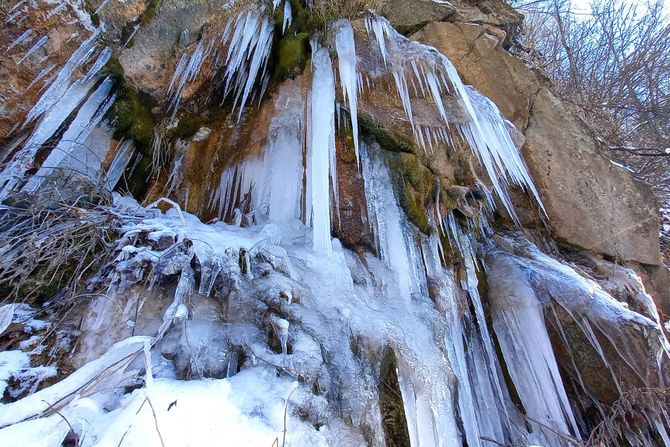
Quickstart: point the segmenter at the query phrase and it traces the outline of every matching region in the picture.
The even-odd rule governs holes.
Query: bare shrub
[[[667,416],[670,390],[666,388],[642,388],[623,393],[621,397],[611,407],[608,415],[595,427],[586,443],[586,447],[604,447],[620,445],[625,441],[631,445],[642,446],[662,445],[660,430],[666,431],[668,422]],[[657,442],[652,441],[654,437],[658,437]]]
[[[0,205],[0,254],[3,260],[0,270],[0,289],[2,301],[15,301],[30,302],[40,298],[48,298],[60,290],[65,295],[74,295],[83,282],[84,278],[95,270],[111,251],[116,227],[115,217],[104,208],[111,200],[110,194],[93,186],[89,181],[82,180],[65,186],[51,184],[36,194],[15,193]]]

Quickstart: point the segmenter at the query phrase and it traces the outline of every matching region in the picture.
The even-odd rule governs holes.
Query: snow
[[[24,369],[30,367],[30,361],[27,353],[20,351],[4,351],[0,353],[0,394],[4,394],[5,391],[8,385],[7,383],[9,379],[19,374]]]
[[[120,409],[102,416],[85,438],[82,446],[116,446],[123,437],[123,446],[162,446],[161,438],[168,445],[194,445],[271,446],[275,439],[282,440],[284,428],[284,405],[293,384],[290,380],[276,381],[264,370],[251,368],[230,379],[193,381],[188,382],[157,378],[151,390],[138,390],[127,398]],[[286,446],[326,446],[325,435],[287,411]],[[300,398],[293,396],[294,401]]]

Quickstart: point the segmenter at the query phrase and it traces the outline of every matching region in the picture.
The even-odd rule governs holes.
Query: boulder
[[[524,18],[523,14],[516,10],[506,0],[455,0],[453,3],[457,11],[453,21],[483,25],[496,28],[504,32],[504,36],[501,41],[503,48],[508,48],[521,30]]]
[[[390,0],[382,7],[381,12],[391,23],[398,31],[404,34],[409,34],[416,31],[425,25],[431,22],[439,22],[451,19],[456,15],[456,8],[448,2],[437,2],[430,0],[417,0],[410,2],[403,0]]]
[[[588,126],[574,114],[565,109],[558,99],[545,89],[541,89],[534,102],[528,126],[525,133],[527,139],[522,149],[525,160],[545,205],[552,230],[556,238],[573,245],[621,259],[656,265],[661,264],[660,247],[658,233],[659,223],[658,208],[654,194],[649,186],[635,179],[632,173],[614,163],[604,155],[602,145]]]

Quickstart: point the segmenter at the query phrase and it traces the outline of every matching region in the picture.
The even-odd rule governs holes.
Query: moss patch
[[[201,116],[195,115],[184,115],[179,120],[177,127],[168,130],[166,134],[167,138],[171,140],[178,138],[183,139],[188,139],[197,133],[200,128],[207,124],[207,119]]]
[[[133,197],[138,198],[144,197],[148,189],[150,183],[150,179],[152,175],[152,160],[150,155],[143,155],[142,159],[139,162],[128,179],[127,184],[128,191]]]
[[[123,67],[116,56],[112,56],[101,70],[99,75],[111,77],[114,82],[118,85],[122,84],[124,81],[125,72]]]
[[[150,0],[146,7],[145,12],[142,14],[141,21],[142,24],[146,24],[150,22],[155,16],[157,12],[158,7],[160,3],[160,0]]]
[[[278,57],[275,72],[275,80],[281,81],[298,76],[304,71],[308,59],[309,43],[309,34],[304,32],[293,36],[285,36],[279,42]]]
[[[402,152],[392,155],[389,163],[391,178],[398,193],[400,205],[409,220],[424,234],[431,234],[432,230],[429,220],[427,210],[434,200],[436,189],[436,182],[433,174],[419,159],[416,155]]]
[[[392,131],[384,126],[372,117],[364,113],[359,113],[359,125],[363,133],[371,136],[386,150],[397,152],[401,152],[414,153],[414,142],[408,138]]]
[[[149,95],[138,92],[126,84],[122,84],[117,93],[117,98],[113,106],[110,110],[110,115],[116,118],[116,129],[115,136],[118,140],[123,137],[130,138],[134,141],[138,150],[143,153],[147,154],[151,146],[154,124],[149,105],[154,101]]]

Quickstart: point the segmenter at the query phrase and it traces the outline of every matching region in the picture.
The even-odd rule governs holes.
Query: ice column
[[[315,250],[330,254],[332,249],[331,240],[331,214],[329,178],[332,178],[333,194],[337,198],[337,182],[335,160],[335,90],[332,64],[327,49],[318,47],[318,43],[313,43],[313,62],[314,70],[312,86],[310,110],[310,128],[308,137],[307,182],[307,216],[312,228],[313,246]]]

